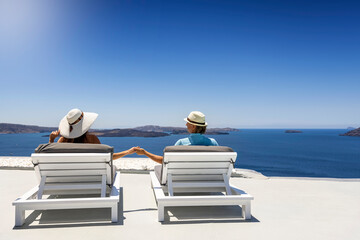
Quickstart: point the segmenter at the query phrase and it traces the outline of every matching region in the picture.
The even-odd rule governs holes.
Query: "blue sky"
[[[38,1],[0,0],[0,122],[5,122],[46,126],[57,126],[61,118],[72,108],[100,113],[94,128],[132,127],[150,124],[166,126],[184,126],[184,119],[192,109],[204,112],[211,127],[268,128],[340,128],[360,126],[360,12],[359,4],[354,1],[196,1],[69,1]]]

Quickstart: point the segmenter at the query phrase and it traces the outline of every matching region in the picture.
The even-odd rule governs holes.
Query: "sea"
[[[285,129],[243,129],[238,132],[232,132],[228,135],[207,135],[216,139],[220,146],[228,146],[234,149],[238,154],[235,166],[237,168],[251,169],[261,173],[266,176],[293,177],[343,178],[360,178],[360,137],[338,136],[348,131],[345,129],[299,129],[303,133],[285,133]],[[116,152],[122,151],[134,146],[140,146],[148,151],[161,156],[165,147],[173,144],[180,138],[186,137],[186,135],[171,135],[164,137],[155,137],[151,138],[135,137],[100,137],[101,143],[113,146]],[[48,137],[43,137],[50,133],[35,133],[33,134],[0,134],[0,156],[30,156],[38,145],[48,141]],[[126,157],[140,157],[134,154]]]

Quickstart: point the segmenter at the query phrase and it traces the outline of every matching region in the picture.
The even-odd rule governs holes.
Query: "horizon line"
[[[300,129],[340,129],[349,130],[349,128],[353,128],[355,129],[360,127],[353,127],[348,125],[348,127],[325,127],[327,126],[321,127],[305,127],[297,126],[282,127],[284,126],[274,127],[254,126],[248,127],[250,126],[244,127],[233,127],[229,126],[225,127],[208,127],[208,129],[215,128],[232,128],[240,130],[243,129],[277,129],[281,130],[285,129],[289,130],[289,129],[293,130]],[[101,127],[91,128],[93,130],[99,130],[120,129],[128,129],[149,126],[168,127],[187,128],[184,126],[165,126],[150,124],[146,124],[148,125],[143,125],[132,127],[128,126],[110,127],[104,127],[106,128]],[[58,127],[48,126],[43,126],[30,124],[12,123],[7,123],[1,122],[0,124],[10,124],[15,125],[32,126],[41,127],[52,128],[56,128]]]

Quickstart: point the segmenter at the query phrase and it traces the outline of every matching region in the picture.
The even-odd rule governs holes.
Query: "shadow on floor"
[[[125,213],[135,212],[148,211],[157,211],[157,208],[143,208],[145,209],[141,209],[127,210],[123,212]]]
[[[25,220],[24,226],[19,227],[15,227],[12,229],[22,229],[45,228],[60,228],[92,226],[120,225],[124,225],[123,196],[123,190],[124,189],[120,188],[120,197],[118,207],[118,223],[111,223],[111,208],[78,209],[71,209],[49,210],[36,210],[31,213]]]
[[[216,223],[237,222],[242,223],[257,222],[261,222],[253,216],[250,220],[245,220],[242,214],[242,208],[239,206],[198,206],[196,207],[169,207],[165,208],[165,218],[163,224],[183,224],[206,223]]]

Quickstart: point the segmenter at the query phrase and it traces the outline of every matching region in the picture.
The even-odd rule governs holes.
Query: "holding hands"
[[[144,149],[139,147],[135,147],[134,149],[137,154],[140,155],[144,155],[154,161],[161,164],[163,160],[163,158],[164,157],[160,156],[150,153]]]
[[[130,154],[137,153],[139,155],[143,155],[145,154],[145,150],[141,148],[138,146],[134,147],[133,147],[127,150],[127,155]]]
[[[128,151],[127,149],[128,153],[126,154],[131,154],[135,153],[135,149],[138,147],[134,147],[130,148]]]
[[[136,153],[139,155],[145,155],[145,150],[144,149],[139,147],[136,147],[134,148]]]
[[[133,147],[127,150],[122,152],[116,153],[113,154],[113,159],[117,159],[127,155],[135,153],[139,155],[144,155],[154,161],[160,163],[162,163],[163,157],[161,156],[156,155],[148,152],[144,149],[138,146],[134,147]]]
[[[146,151],[138,146],[136,146],[122,152],[114,153],[113,155],[113,159],[117,159],[125,156],[128,155],[136,153],[139,155],[145,155],[146,153]]]

